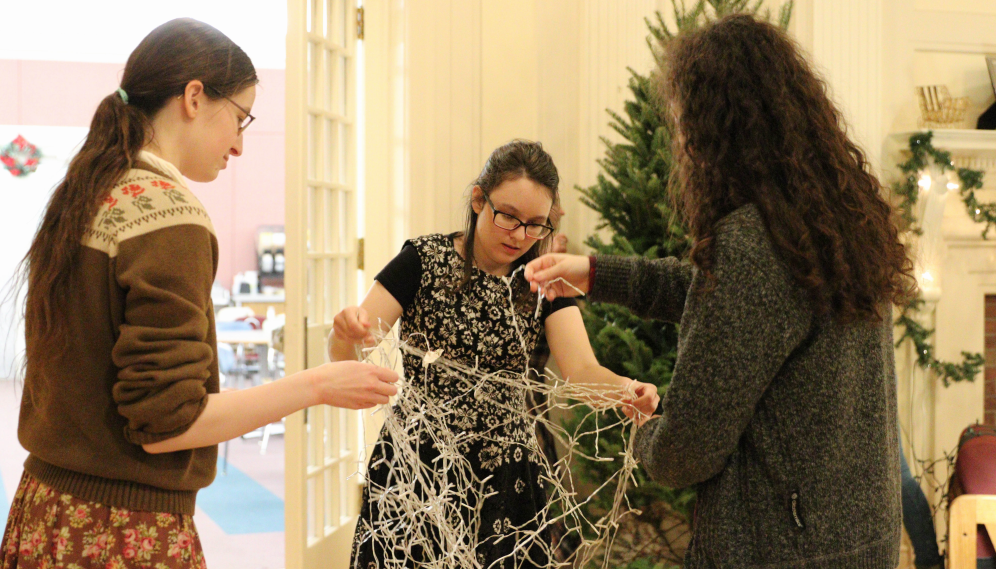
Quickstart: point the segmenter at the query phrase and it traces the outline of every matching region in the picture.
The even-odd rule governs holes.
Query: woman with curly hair
[[[792,41],[774,26],[745,15],[725,17],[668,44],[659,73],[662,112],[671,120],[675,161],[674,198],[694,241],[689,260],[547,255],[527,265],[527,278],[549,298],[574,294],[558,277],[587,292],[591,300],[620,303],[644,316],[681,322],[674,374],[657,416],[645,424],[637,434],[637,455],[654,480],[673,487],[695,486],[698,495],[685,567],[779,567],[894,568],[898,563],[901,515],[895,372],[890,305],[903,303],[915,293],[911,261],[900,239],[892,210],[862,151],[847,137],[841,114],[826,94],[826,87]]]

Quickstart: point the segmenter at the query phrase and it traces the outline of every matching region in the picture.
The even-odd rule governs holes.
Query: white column
[[[884,138],[882,115],[883,0],[813,0],[807,19],[812,24],[812,58],[829,85],[831,94],[845,118],[851,138],[863,148],[875,171],[879,173],[882,143]]]
[[[409,0],[405,6],[407,22],[405,51],[408,101],[407,115],[409,152],[408,156],[409,192],[407,208],[410,236],[460,229],[462,212],[461,201],[465,187],[480,167],[481,117],[481,22],[482,0]]]
[[[631,0],[621,3],[615,0],[586,0],[581,10],[579,119],[578,184],[584,188],[595,183],[600,169],[597,160],[605,156],[603,137],[618,143],[622,138],[609,127],[610,119],[607,109],[623,114],[624,102],[633,98],[627,86],[630,74],[626,67],[631,67],[644,76],[653,69],[654,61],[646,42],[649,33],[644,17],[656,21],[654,14],[659,7],[657,0]],[[579,192],[567,189],[565,193],[565,230],[573,243],[579,244],[595,231],[599,215],[579,202]]]
[[[401,0],[365,0],[365,37],[363,41],[365,60],[365,110],[364,125],[366,138],[365,159],[365,261],[364,284],[361,295],[369,288],[375,275],[398,251],[406,236],[405,155],[407,148],[407,136],[405,115],[404,30],[405,15]]]

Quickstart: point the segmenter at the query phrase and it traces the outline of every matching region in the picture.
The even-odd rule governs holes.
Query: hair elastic
[[[129,99],[127,93],[121,88],[117,88],[116,92],[127,106]]]

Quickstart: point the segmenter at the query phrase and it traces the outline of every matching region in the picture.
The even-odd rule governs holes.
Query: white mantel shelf
[[[996,130],[958,129],[922,129],[915,131],[894,132],[887,136],[883,146],[883,163],[895,165],[905,161],[909,155],[909,140],[912,135],[932,131],[933,135],[931,143],[935,149],[950,152],[956,164],[982,170],[987,177],[996,175]],[[971,219],[957,191],[951,191],[946,198],[941,233],[949,246],[979,248],[996,248],[996,231],[990,231],[988,240],[982,238],[983,225]],[[899,177],[899,168],[893,167],[883,171],[883,180],[889,183]],[[996,270],[996,266],[987,257],[987,271]],[[993,199],[984,192],[979,195],[979,200],[986,201]]]
[[[931,131],[933,132],[932,144],[935,149],[947,151],[962,157],[996,158],[996,130],[956,129],[924,129],[915,131],[897,132],[889,135],[886,142],[887,150],[895,150],[908,152],[909,137],[917,133]]]

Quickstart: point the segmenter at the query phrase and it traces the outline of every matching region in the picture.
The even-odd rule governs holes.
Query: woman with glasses
[[[205,567],[205,561],[193,519],[197,492],[215,479],[218,443],[240,436],[298,410],[321,403],[360,409],[384,402],[395,392],[395,372],[362,363],[327,364],[263,386],[220,394],[214,312],[210,296],[220,251],[210,218],[185,181],[213,181],[231,157],[242,155],[242,131],[251,122],[257,76],[249,57],[222,32],[195,20],[178,18],[153,30],[128,57],[119,88],[99,103],[86,140],[53,195],[22,267],[19,282],[28,282],[25,308],[26,362],[18,436],[29,455],[12,504],[0,552],[0,569],[51,567]]]
[[[494,150],[474,184],[467,210],[467,225],[463,232],[422,236],[407,242],[398,256],[383,269],[360,306],[346,308],[336,316],[328,350],[333,362],[357,358],[357,347],[373,343],[372,326],[377,323],[385,331],[400,319],[400,337],[424,351],[440,350],[444,358],[478,369],[482,375],[506,370],[521,375],[540,334],[545,334],[563,376],[569,381],[600,385],[615,390],[633,387],[634,400],[618,402],[640,422],[653,413],[658,401],[656,387],[618,376],[597,363],[576,304],[571,298],[543,304],[540,312],[519,268],[547,249],[554,231],[549,215],[558,202],[559,175],[550,155],[537,143],[517,139]],[[547,504],[539,466],[534,425],[521,419],[525,409],[520,388],[497,386],[483,399],[467,396],[455,380],[414,356],[404,355],[404,368],[410,385],[434,401],[446,401],[454,413],[445,420],[453,432],[467,432],[471,441],[459,450],[493,494],[480,505],[480,519],[453,520],[453,524],[474,524],[480,528],[476,537],[476,557],[481,566],[547,567],[549,560],[542,543],[523,544],[516,536],[531,532],[549,545],[541,511]],[[352,567],[420,567],[441,556],[440,543],[405,543],[417,536],[445,534],[424,527],[430,518],[400,516],[392,505],[392,468],[410,468],[414,466],[392,463],[395,445],[418,441],[392,441],[384,430],[372,451],[360,522],[355,535]],[[419,444],[418,454],[423,467],[431,471],[440,452],[430,444]],[[474,507],[474,497],[466,496],[468,503],[456,507]]]

